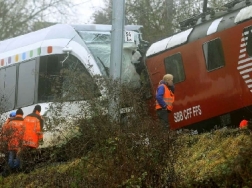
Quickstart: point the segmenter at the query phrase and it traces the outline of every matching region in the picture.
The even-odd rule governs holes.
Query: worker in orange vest
[[[40,114],[41,110],[41,106],[40,105],[36,105],[34,108],[33,112],[25,117],[24,119],[25,125],[25,131],[23,141],[23,145],[27,147],[33,148],[37,149],[39,145],[39,141],[43,139],[43,135],[42,131],[43,127],[43,120]]]
[[[173,75],[169,74],[165,74],[167,75],[164,75],[163,80],[160,81],[156,93],[156,103],[155,110],[156,108],[158,118],[160,119],[165,129],[169,129],[170,125],[169,126],[168,115],[172,110],[173,108],[173,104],[175,97],[174,95],[175,89],[173,82]]]
[[[4,128],[6,124],[7,125],[10,121],[12,119],[16,116],[16,112],[14,111],[10,113],[9,116],[6,121],[1,128],[0,143],[1,141],[1,150],[2,152],[6,152],[8,145],[7,147],[8,143],[7,144],[6,140],[3,140],[4,138],[2,134],[3,132],[2,133],[3,126]]]
[[[16,116],[10,119],[8,123],[3,126],[2,131],[3,140],[6,141],[6,142],[8,146],[8,154],[7,152],[8,160],[8,168],[4,170],[3,175],[5,176],[9,174],[9,167],[11,171],[12,170],[19,170],[20,168],[20,153],[22,149],[22,145],[23,137],[25,129],[23,115],[23,111],[20,107],[16,112]]]
[[[43,132],[42,134],[43,126],[43,120],[40,114],[41,110],[41,106],[40,105],[36,105],[34,108],[33,112],[25,117],[24,120],[25,126],[25,130],[23,140],[23,152],[22,156],[23,162],[23,169],[25,173],[29,173],[34,166],[34,164],[32,164],[36,155],[36,149],[38,148],[40,140],[43,140]]]

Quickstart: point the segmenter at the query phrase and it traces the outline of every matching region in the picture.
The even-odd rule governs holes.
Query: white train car
[[[97,75],[108,78],[110,63],[111,29],[111,25],[75,25],[57,24],[50,27],[33,32],[20,36],[2,41],[0,41],[0,103],[1,125],[5,121],[11,111],[22,108],[25,116],[31,112],[36,104],[40,104],[42,108],[41,114],[46,117],[50,116],[49,110],[56,98],[60,98],[64,99],[68,92],[72,92],[63,104],[62,114],[71,117],[71,111],[75,114],[78,109],[77,104],[69,103],[69,101],[79,101],[85,106],[89,99],[89,96],[85,96],[85,91],[82,95],[74,96],[74,91],[80,87],[75,81],[62,76],[62,69],[73,72],[76,78],[82,78],[89,79],[89,83],[81,85],[84,90],[93,91],[95,97],[102,97],[104,94],[103,89],[92,78]],[[125,26],[125,31],[129,31],[133,36],[124,42],[123,47],[122,76],[120,81],[130,83],[134,89],[140,87],[140,78],[132,61],[132,54],[138,47],[141,42],[140,26],[133,25],[131,26]],[[55,133],[45,131],[44,138],[44,144],[40,147],[46,147],[53,143],[51,139],[60,136]],[[60,85],[55,83],[61,78]],[[45,128],[49,126],[48,123]]]

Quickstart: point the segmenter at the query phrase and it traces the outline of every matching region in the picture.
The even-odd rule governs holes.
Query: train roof
[[[36,43],[41,43],[46,40],[49,39],[65,38],[66,39],[74,37],[76,32],[70,25],[64,24],[58,24],[42,29],[26,34],[16,37],[12,38],[2,41],[0,41],[0,53],[3,53],[9,51]]]
[[[146,53],[146,57],[148,57],[156,55],[162,52],[179,46],[212,34],[229,28],[234,26],[235,25],[245,21],[252,18],[252,5],[248,6],[241,4],[246,2],[241,2],[239,6],[241,8],[237,8],[232,11],[228,11],[228,13],[222,14],[221,15],[217,17],[217,16],[213,19],[212,20],[211,15],[207,15],[205,19],[207,19],[205,21],[201,18],[197,21],[201,23],[195,25],[195,26],[188,28],[185,30],[175,34],[169,37],[156,42],[152,44],[149,48]]]
[[[46,40],[53,39],[61,39],[59,38],[67,39],[71,39],[76,35],[76,31],[111,31],[112,27],[111,25],[94,24],[82,25],[75,25],[61,24],[58,24],[42,29],[26,34],[12,38],[2,41],[0,41],[0,54],[9,51],[26,46],[36,43],[41,43]],[[140,32],[141,25],[126,25],[124,30],[133,31],[138,31]]]
[[[84,25],[71,25],[78,31],[102,31],[106,32],[106,31],[110,32],[112,29],[112,25],[96,24],[88,24]],[[144,26],[140,25],[125,25],[125,30],[130,31],[138,31]]]

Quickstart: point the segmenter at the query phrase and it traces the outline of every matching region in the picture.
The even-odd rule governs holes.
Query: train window
[[[166,58],[165,59],[165,70],[167,74],[172,74],[174,77],[174,83],[178,83],[183,81],[185,80],[185,76],[183,64],[182,57],[180,53],[176,53],[178,54],[175,54]]]
[[[81,62],[75,57],[71,55],[65,60],[62,65],[62,61],[65,59],[65,55],[51,55],[47,56],[41,57],[40,62],[39,78],[38,97],[38,102],[45,102],[59,100],[70,101],[81,100],[85,100],[90,98],[94,96],[101,96],[97,86],[88,71]]]
[[[74,56],[70,56],[63,64],[61,71],[62,76],[63,80],[62,85],[62,97],[66,100],[74,101],[75,100],[85,100],[100,96],[101,95],[97,86],[93,78],[88,71],[80,61]]]
[[[245,39],[247,36],[247,39],[246,50],[249,56],[251,57],[252,55],[252,26],[250,26],[244,29],[244,33]]]
[[[0,110],[4,112],[11,110],[14,108],[15,101],[16,85],[16,66],[11,66],[0,70],[0,80],[1,78],[0,85],[1,94],[0,97]]]
[[[4,85],[5,73],[5,69],[0,69],[0,98],[1,100],[4,90]]]
[[[206,64],[207,70],[210,71],[211,71],[218,68],[223,67],[225,64],[223,50],[221,40],[218,38],[203,44],[203,48]]]
[[[58,57],[58,55],[51,55],[49,56],[43,56],[40,58],[39,71],[39,76],[38,95],[38,101],[40,102],[44,102],[53,101],[59,98],[60,98],[61,84],[59,78],[60,80],[60,65],[61,67]]]
[[[17,107],[27,106],[32,104],[34,103],[34,99],[35,83],[36,83],[35,80],[36,73],[35,72],[36,60],[32,60],[24,63],[21,63],[19,67],[18,82],[17,102]]]
[[[5,73],[5,69],[0,69],[0,113],[5,111],[4,106],[4,104],[3,106],[5,100],[4,93],[4,87]]]

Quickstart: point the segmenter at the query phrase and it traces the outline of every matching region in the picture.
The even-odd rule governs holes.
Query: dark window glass
[[[178,83],[183,81],[185,80],[185,76],[183,64],[182,58],[180,53],[176,53],[178,54],[175,54],[166,58],[165,59],[165,68],[166,74],[172,74],[174,76],[173,81],[174,83]]]
[[[59,98],[60,98],[61,92],[60,74],[61,64],[59,59],[59,55],[52,55],[48,56],[43,56],[40,58],[39,71],[39,77],[38,96],[38,101],[41,102],[53,101]]]
[[[18,84],[17,101],[17,107],[21,107],[30,105],[34,103],[34,99],[35,85],[35,78],[36,74],[35,72],[36,60],[32,60],[27,62],[19,64]]]
[[[213,40],[203,44],[203,48],[206,64],[207,70],[209,70],[210,71],[224,66],[225,64],[223,50],[220,38]]]
[[[15,101],[16,83],[16,66],[10,66],[12,67],[7,67],[5,73],[4,93],[4,97],[3,108],[7,111],[14,109]]]
[[[63,94],[63,98],[66,98],[66,100],[85,100],[100,96],[101,95],[99,90],[95,82],[95,80],[81,62],[74,56],[70,56],[63,64],[62,70],[61,71],[63,78],[63,89],[62,87]]]
[[[79,100],[86,100],[94,97],[101,96],[97,86],[88,71],[80,61],[75,57],[71,55],[65,60],[62,65],[62,61],[65,59],[65,55],[55,55],[49,56],[41,57],[40,61],[39,82],[39,89],[38,98],[39,102],[44,102],[58,100],[68,101]]]
[[[5,112],[4,105],[3,107],[4,99],[4,88],[5,74],[5,69],[0,69],[0,113]]]
[[[247,53],[251,58],[252,54],[252,26],[250,26],[244,29],[244,34],[243,32],[244,36],[244,40],[245,38],[244,42],[247,41],[246,45],[246,49]]]

